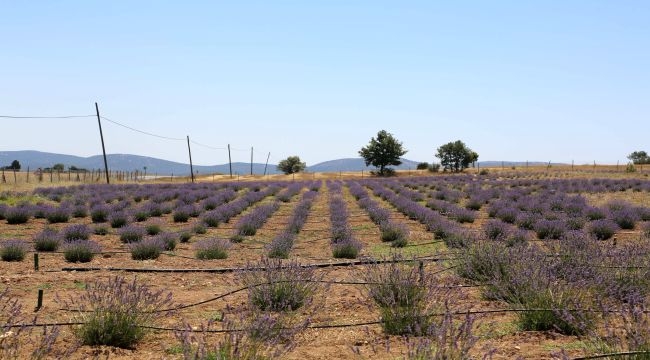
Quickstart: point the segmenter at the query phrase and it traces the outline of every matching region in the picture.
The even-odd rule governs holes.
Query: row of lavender
[[[178,221],[178,213],[188,217],[199,217],[200,212],[187,210],[187,201],[201,201],[207,210],[203,214],[192,231],[202,234],[206,232],[206,227],[215,227],[222,223],[227,223],[233,217],[241,213],[250,207],[268,197],[277,194],[275,200],[258,206],[241,218],[236,225],[231,241],[236,242],[243,240],[243,236],[253,235],[279,207],[279,202],[288,202],[308,184],[300,182],[291,184],[281,191],[278,185],[263,187],[253,184],[241,191],[238,198],[234,189],[225,187],[216,190],[212,196],[182,196],[186,200],[173,213],[174,221]],[[192,236],[187,230],[179,234],[169,233],[161,233],[161,222],[155,222],[142,225],[130,224],[123,209],[112,209],[113,213],[107,213],[93,217],[93,222],[100,223],[110,220],[112,226],[116,228],[121,240],[131,252],[134,260],[156,259],[162,251],[174,250],[177,241],[186,242]],[[100,251],[100,246],[89,239],[92,232],[98,235],[106,235],[109,231],[105,226],[99,225],[93,230],[85,224],[67,226],[60,232],[48,227],[42,232],[34,237],[33,246],[35,251],[55,251],[62,245],[66,260],[73,262],[86,262],[91,260],[94,254]],[[220,239],[205,239],[194,245],[199,259],[224,258],[231,243]],[[22,259],[29,245],[21,239],[3,242],[2,252],[3,260],[13,261]],[[106,199],[118,202],[112,206],[122,207],[126,200],[109,195]],[[142,206],[132,211],[134,221],[145,221],[148,217],[141,218],[137,216],[142,210]],[[168,201],[181,193],[163,197]],[[319,185],[315,183],[309,186],[317,191]],[[16,208],[28,208],[27,204]],[[152,214],[159,217],[163,212]],[[156,204],[155,200],[147,205]],[[136,199],[141,195],[135,194]]]
[[[453,177],[448,182],[438,181],[433,185],[422,180],[390,181],[384,185],[404,197],[419,203],[426,203],[426,206],[459,223],[474,222],[478,210],[487,204],[487,213],[493,219],[484,225],[484,234],[493,239],[503,239],[513,235],[516,240],[528,237],[527,232],[532,231],[538,239],[561,239],[568,231],[585,231],[597,239],[603,240],[610,238],[619,229],[634,229],[640,221],[647,222],[650,218],[650,207],[635,206],[622,201],[611,201],[601,207],[590,206],[583,196],[563,193],[556,189],[548,189],[546,182],[538,183],[527,180],[525,188],[522,183],[513,181],[477,183],[475,178]],[[618,188],[615,182],[610,182],[612,191],[620,191],[621,186],[635,192],[644,187],[646,182],[636,181],[624,181]],[[569,183],[573,189],[586,187],[595,182],[585,180],[581,182],[573,180]],[[640,225],[646,230],[650,225],[645,223]]]

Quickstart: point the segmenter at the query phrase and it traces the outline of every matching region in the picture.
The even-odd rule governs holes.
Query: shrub
[[[467,250],[461,253],[457,259],[456,270],[459,276],[480,283],[486,283],[503,276],[509,267],[510,253],[501,243],[489,242],[476,242],[470,246]]]
[[[141,240],[145,236],[146,230],[139,226],[133,225],[129,225],[119,229],[120,240],[124,243],[128,243],[137,242]]]
[[[605,317],[605,335],[603,339],[611,348],[606,351],[610,353],[619,352],[637,351],[644,352],[636,355],[628,355],[625,359],[636,360],[647,360],[650,349],[650,311],[647,302],[644,298],[636,298],[632,301],[623,304],[613,316]],[[613,321],[609,317],[615,317]],[[609,309],[604,308],[605,312]]]
[[[184,231],[180,233],[179,237],[179,241],[182,243],[187,243],[192,237],[192,233],[188,231]]]
[[[145,226],[145,230],[147,234],[148,235],[152,236],[157,235],[162,231],[161,225],[158,223],[150,223]]]
[[[537,291],[531,291],[523,306],[527,311],[522,311],[517,313],[519,325],[523,331],[548,331],[553,330],[565,335],[584,335],[595,326],[595,314],[589,311],[581,310],[588,306],[578,291],[566,287],[553,284],[545,284],[544,288],[537,289]]]
[[[406,244],[409,233],[408,227],[405,225],[386,221],[380,224],[381,236],[381,240],[384,242],[392,242],[397,241],[402,242]]]
[[[230,238],[229,238],[232,243],[240,243],[244,241],[245,239],[244,235],[242,235],[237,233],[230,236]]]
[[[451,214],[451,218],[460,223],[472,223],[475,221],[476,215],[474,211],[468,209],[462,208],[457,208],[452,210]]]
[[[637,213],[634,209],[627,207],[620,209],[611,211],[610,214],[611,219],[622,229],[634,229],[636,221],[638,221],[639,217]]]
[[[215,321],[210,321],[206,324],[201,324],[198,329],[188,324],[183,324],[182,331],[175,332],[175,336],[181,343],[180,348],[183,354],[183,360],[219,360],[234,359],[247,360],[280,359],[296,346],[295,336],[304,332],[310,322],[309,320],[296,321],[282,313],[274,314],[255,312],[241,314],[238,319],[232,320],[230,315],[224,316],[219,326],[214,326]],[[227,335],[220,341],[214,341],[213,333],[226,329]]]
[[[81,240],[89,240],[91,232],[87,225],[81,224],[76,224],[74,225],[70,225],[63,229],[62,234],[64,241]]]
[[[470,197],[466,203],[465,208],[476,211],[480,210],[483,205],[486,202],[480,198],[476,197]]]
[[[540,217],[538,214],[532,213],[520,213],[517,218],[516,223],[519,228],[527,230],[533,230],[537,221],[539,221]]]
[[[523,230],[516,230],[511,233],[505,238],[506,246],[510,247],[514,246],[525,245],[527,244],[529,240],[529,236],[527,231]]]
[[[566,225],[563,221],[559,220],[550,220],[542,219],[537,222],[534,229],[539,239],[551,239],[556,240],[562,238],[567,229],[566,230]]]
[[[413,264],[403,263],[404,258],[394,257],[391,262],[385,263],[378,262],[365,267],[362,277],[367,284],[366,289],[369,295],[380,308],[382,326],[386,334],[393,335],[423,335],[431,324],[431,319],[428,315],[432,305],[441,298],[434,291],[433,278],[426,273],[423,268],[419,268]]]
[[[197,223],[192,227],[192,231],[196,234],[206,234],[207,232],[207,228],[205,224],[201,223]]]
[[[69,221],[70,217],[70,210],[62,205],[57,207],[53,207],[47,212],[45,216],[49,224],[58,223],[65,223]]]
[[[217,227],[222,220],[221,214],[217,211],[211,210],[213,211],[208,211],[203,214],[201,218],[201,220],[206,226],[211,227]]]
[[[606,218],[606,214],[604,210],[596,207],[587,207],[585,210],[585,215],[587,219],[591,221],[598,220]]]
[[[285,232],[279,235],[273,239],[267,248],[269,258],[279,258],[284,259],[288,258],[290,252],[294,242],[294,234]]]
[[[589,226],[588,232],[594,237],[598,240],[605,240],[609,239],[618,231],[619,227],[614,221],[607,219],[599,219],[591,222]]]
[[[483,231],[486,237],[491,240],[504,240],[508,236],[509,230],[509,225],[500,220],[491,219],[486,222],[483,226]]]
[[[173,221],[177,223],[181,222],[183,223],[188,221],[190,217],[190,210],[186,207],[182,207],[177,209],[173,212]]]
[[[74,240],[64,244],[63,249],[64,257],[66,261],[74,263],[78,262],[83,263],[90,262],[93,258],[95,254],[100,252],[101,250],[100,246],[96,243],[92,241],[88,240]]]
[[[133,211],[132,216],[135,222],[143,222],[147,220],[150,216],[149,212],[145,209],[141,208],[134,211]]]
[[[301,266],[297,261],[284,262],[278,259],[262,259],[260,262],[248,265],[244,271],[239,274],[240,281],[248,288],[249,302],[258,309],[266,311],[290,311],[299,309],[310,302],[318,286],[313,268]]]
[[[166,251],[172,251],[176,248],[177,242],[177,236],[171,233],[163,233],[155,237],[163,243],[165,252]]]
[[[333,244],[332,249],[333,257],[336,258],[353,259],[357,257],[363,245],[358,241],[354,239],[349,239],[349,240],[338,242]]]
[[[3,261],[12,262],[17,262],[22,261],[25,257],[28,247],[28,246],[24,241],[20,240],[7,240],[2,243],[0,250],[0,257]]]
[[[25,206],[18,206],[16,207],[9,207],[5,212],[4,216],[6,220],[7,224],[15,225],[19,224],[23,224],[28,222],[31,216],[29,209]]]
[[[55,251],[58,249],[60,242],[60,238],[58,232],[54,229],[50,228],[46,228],[34,237],[34,249],[37,251],[50,252]]]
[[[91,219],[93,223],[102,223],[108,221],[109,209],[107,206],[103,205],[98,205],[93,207],[92,207],[90,211]]]
[[[150,238],[137,242],[129,243],[129,247],[131,254],[132,260],[148,260],[157,259],[164,249],[165,245],[161,239],[155,238]]]
[[[121,211],[115,211],[110,214],[108,219],[110,223],[112,228],[120,228],[126,226],[128,223],[128,215],[125,213]]]
[[[454,319],[455,314],[447,308],[439,321],[431,324],[428,329],[424,332],[423,337],[412,339],[407,339],[407,359],[413,360],[444,359],[470,359],[470,351],[474,346],[478,339],[472,332],[474,321],[474,317],[468,314],[462,315],[462,320]]]
[[[450,248],[457,249],[466,248],[476,241],[476,235],[470,232],[466,231],[458,231],[460,232],[455,232],[448,234],[443,240],[446,246]]]
[[[171,293],[166,294],[162,291],[154,291],[144,284],[139,284],[136,279],[129,283],[122,277],[111,277],[105,282],[99,281],[88,284],[84,293],[79,296],[65,300],[58,299],[64,308],[76,308],[72,321],[82,323],[73,329],[74,333],[81,341],[83,345],[94,346],[104,345],[122,348],[131,348],[143,338],[147,332],[146,327],[154,325],[161,316],[159,311],[166,309],[172,305],[172,297]]]
[[[237,229],[238,235],[247,236],[251,236],[255,235],[257,230],[264,224],[273,213],[279,209],[279,204],[276,200],[273,203],[261,205],[252,210],[251,212],[243,216],[239,221],[237,225]]]
[[[72,216],[76,218],[83,218],[87,216],[88,216],[88,211],[85,205],[76,205],[72,210]]]
[[[218,239],[215,238],[211,239],[206,239],[198,241],[194,246],[195,250],[196,258],[201,260],[224,259],[228,256],[227,252],[232,245],[230,241],[223,239]]]
[[[109,231],[108,227],[102,225],[98,225],[100,226],[96,226],[93,230],[93,233],[97,235],[103,236],[108,234],[109,232]]]

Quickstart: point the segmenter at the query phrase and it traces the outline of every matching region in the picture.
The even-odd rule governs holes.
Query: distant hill
[[[103,157],[99,155],[88,157],[42,152],[30,150],[24,151],[0,151],[0,166],[9,166],[13,160],[18,160],[25,171],[28,167],[32,170],[50,167],[58,163],[64,164],[66,169],[70,166],[88,169],[103,169]],[[125,154],[107,154],[107,161],[111,170],[126,171],[143,170],[146,165],[148,174],[169,175],[189,175],[189,164],[181,163],[144,156]],[[307,167],[307,171],[312,172],[366,171],[375,170],[375,168],[366,166],[362,158],[344,158],[319,163]],[[229,173],[229,164],[205,166],[194,166],[194,170],[201,174],[221,173],[225,174]],[[510,167],[514,166],[519,167],[525,166],[527,162],[495,161],[479,161],[480,167]],[[233,174],[250,174],[250,163],[237,162],[232,164]],[[419,162],[402,158],[402,165],[393,168],[400,170],[416,169]],[[253,174],[263,174],[266,165],[262,163],[253,163]],[[267,174],[275,174],[279,173],[275,164],[268,164]],[[528,166],[536,166],[547,165],[547,162],[530,161]],[[552,165],[560,165],[553,162]]]
[[[88,169],[104,169],[103,157],[99,155],[88,157],[84,157],[35,151],[8,151],[0,152],[0,166],[7,166],[14,160],[18,160],[25,171],[28,167],[32,170],[50,167],[57,163],[63,163],[66,169],[70,166]],[[120,171],[132,171],[137,170],[142,171],[146,165],[148,174],[171,175],[189,175],[189,164],[186,164],[144,156],[124,154],[107,154],[108,169]],[[194,170],[200,174],[217,173],[229,173],[229,164],[208,166],[194,166]],[[250,163],[237,162],[232,164],[232,173],[245,174],[250,174]],[[265,164],[253,163],[253,170],[254,174],[263,174]],[[278,174],[275,164],[268,164],[267,174]]]
[[[531,161],[527,162],[525,161],[521,162],[521,161],[516,162],[510,161],[479,161],[478,164],[481,167],[513,167],[511,166],[519,167],[525,167],[526,165],[531,166],[544,166],[548,165],[548,162]],[[551,163],[552,166],[561,165],[567,165],[562,163]]]
[[[363,158],[342,158],[344,159],[331,160],[306,167],[309,172],[328,172],[351,171],[359,171],[363,170],[366,171],[375,170],[375,167],[369,166],[371,167],[366,166]],[[397,170],[401,170],[416,169],[418,162],[406,159],[402,159],[402,164],[393,168]]]

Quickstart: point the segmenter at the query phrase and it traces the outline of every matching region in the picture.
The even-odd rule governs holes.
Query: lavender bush
[[[49,252],[56,251],[60,244],[60,237],[58,232],[54,229],[46,227],[44,230],[37,234],[34,238],[34,249],[37,251]]]
[[[166,309],[172,306],[172,294],[161,291],[155,291],[145,284],[139,284],[136,279],[130,282],[121,277],[112,277],[105,281],[98,281],[88,284],[84,293],[67,299],[56,298],[62,307],[77,309],[72,317],[71,321],[82,323],[74,328],[74,333],[84,345],[93,346],[104,345],[122,348],[133,348],[147,333],[146,326],[155,325],[161,317],[160,310]]]
[[[595,239],[600,240],[606,240],[611,238],[619,229],[618,224],[612,220],[606,219],[602,219],[593,221],[589,224],[588,233],[592,235]]]
[[[230,241],[223,239],[219,239],[213,238],[211,239],[206,239],[198,241],[194,246],[196,258],[201,260],[224,259],[228,256],[227,252],[232,245]]]
[[[162,239],[156,238],[148,238],[141,241],[135,242],[128,244],[128,247],[131,253],[132,260],[150,260],[157,259],[160,255],[165,249],[165,244]]]
[[[256,263],[247,265],[246,269],[239,274],[240,282],[248,287],[249,303],[260,310],[269,311],[289,311],[296,310],[310,303],[318,286],[317,279],[313,268],[303,266],[295,261],[284,261],[277,259],[263,259]]]
[[[247,236],[255,235],[258,229],[262,227],[269,217],[279,209],[279,202],[272,202],[272,203],[261,205],[252,210],[251,212],[241,217],[236,226],[238,235]]]
[[[27,243],[21,240],[11,239],[13,240],[5,240],[0,246],[0,257],[3,261],[12,262],[17,262],[22,261],[25,257],[28,247]]]
[[[446,290],[434,286],[435,279],[424,271],[408,264],[400,263],[403,259],[399,257],[394,257],[392,262],[384,263],[378,262],[366,267],[361,275],[367,284],[366,289],[369,295],[380,308],[382,326],[386,334],[393,335],[422,335],[430,328],[432,321],[428,314],[437,308],[448,294]]]
[[[119,232],[120,240],[124,243],[128,243],[137,242],[143,239],[147,231],[142,227],[135,225],[127,225],[127,226],[120,228],[118,234]]]
[[[67,262],[78,263],[76,262],[83,263],[90,262],[93,258],[95,254],[99,253],[101,251],[101,247],[96,243],[92,241],[88,240],[72,240],[74,241],[67,242],[63,245],[63,249],[64,257]]]
[[[82,240],[87,240],[90,238],[91,232],[90,228],[84,224],[76,224],[74,225],[70,225],[62,230],[62,236],[65,241]]]
[[[4,216],[6,220],[7,224],[14,225],[23,224],[28,222],[31,216],[31,212],[27,206],[18,206],[14,207],[10,207],[4,212]]]

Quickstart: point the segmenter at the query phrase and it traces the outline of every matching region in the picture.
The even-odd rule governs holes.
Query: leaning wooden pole
[[[101,123],[101,118],[99,113],[98,106],[97,102],[95,102],[96,111],[99,127],[101,143],[102,144],[103,158],[105,168],[106,180],[107,184],[110,184],[109,175],[105,147],[102,128]]]
[[[230,144],[228,144],[228,151],[229,163],[229,167],[230,177],[232,180],[233,175],[232,174],[232,164],[231,157]]]
[[[266,176],[268,164],[270,156],[270,152],[269,151],[267,158],[264,170],[264,176]]]
[[[190,141],[189,136],[187,136],[187,140],[189,157],[190,164],[191,178],[191,182],[194,183],[194,176],[192,159],[191,154]]]

